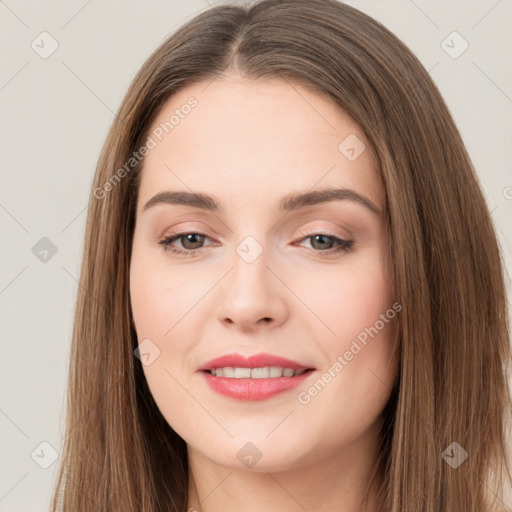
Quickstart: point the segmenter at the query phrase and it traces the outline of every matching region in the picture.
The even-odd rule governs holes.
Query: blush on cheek
[[[376,286],[375,288],[359,284],[352,293],[349,292],[338,300],[331,300],[324,310],[329,312],[331,323],[336,331],[343,335],[344,340],[352,339],[365,332],[372,327],[391,306],[390,297],[385,287]],[[331,293],[330,297],[336,296]]]

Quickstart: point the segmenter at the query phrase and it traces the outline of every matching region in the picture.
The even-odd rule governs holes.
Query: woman
[[[383,26],[355,9],[332,0],[262,0],[249,7],[221,6],[207,10],[183,26],[157,49],[133,80],[108,136],[97,167],[90,201],[72,347],[65,446],[52,510],[164,511],[269,510],[434,512],[505,510],[503,487],[511,483],[506,456],[505,428],[511,411],[507,380],[510,358],[505,288],[499,251],[489,212],[458,130],[429,75],[408,49]]]

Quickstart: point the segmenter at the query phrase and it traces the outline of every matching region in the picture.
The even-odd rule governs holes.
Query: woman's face
[[[401,306],[393,303],[384,214],[385,196],[368,147],[357,125],[330,101],[294,83],[278,80],[249,81],[232,75],[186,87],[166,103],[151,128],[139,192],[130,274],[131,303],[145,375],[154,399],[169,424],[198,455],[222,466],[266,470],[287,469],[342,453],[374,452],[380,414],[387,401],[396,373],[396,360],[392,353],[396,316]],[[343,191],[327,196],[315,193],[327,189]],[[234,356],[223,361],[208,362],[226,356]],[[215,368],[228,368],[213,376]],[[294,198],[307,193],[305,201]]]

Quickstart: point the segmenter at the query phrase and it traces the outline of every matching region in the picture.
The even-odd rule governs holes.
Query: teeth
[[[251,370],[251,378],[255,379],[264,378],[269,378],[269,371],[268,367],[264,368],[255,368]]]
[[[251,376],[251,369],[249,368],[234,368],[234,377],[237,378],[250,378]]]
[[[272,367],[266,367],[258,368],[228,367],[213,369],[210,371],[213,376],[221,376],[229,378],[246,378],[259,379],[268,378],[291,377],[300,375],[306,371],[306,369],[294,370],[290,368]]]

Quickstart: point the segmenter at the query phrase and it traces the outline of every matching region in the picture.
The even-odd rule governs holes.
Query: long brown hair
[[[132,512],[185,512],[187,504],[188,468],[185,442],[174,432],[158,410],[146,382],[140,361],[133,355],[138,343],[130,308],[129,272],[139,180],[144,159],[125,166],[146,140],[151,125],[162,106],[174,93],[195,82],[213,80],[228,69],[250,79],[279,78],[300,84],[335,101],[361,128],[376,160],[385,190],[395,299],[403,306],[398,325],[399,372],[385,411],[378,468],[383,477],[378,512],[484,512],[504,509],[502,491],[511,481],[506,448],[506,428],[510,415],[510,389],[506,378],[510,367],[510,341],[503,266],[492,221],[472,164],[455,123],[430,76],[409,49],[384,26],[356,9],[333,0],[262,0],[249,6],[223,5],[210,8],[182,26],[151,55],[135,77],[116,115],[99,159],[89,204],[82,266],[76,306],[70,364],[65,441],[52,509],[73,512],[101,510]],[[467,452],[467,458],[458,468],[449,462],[456,454],[459,459]]]

